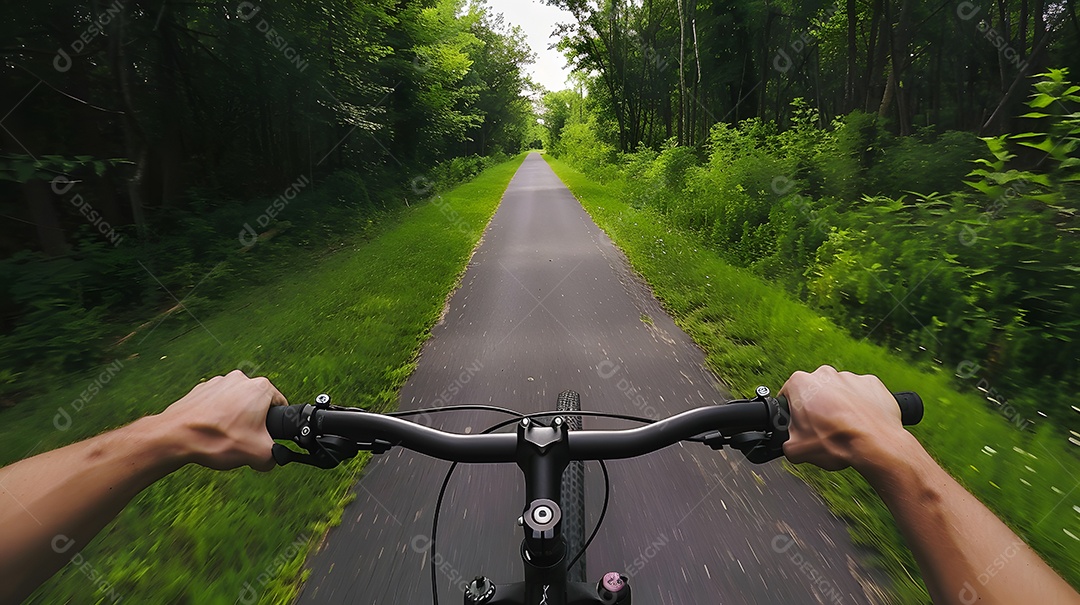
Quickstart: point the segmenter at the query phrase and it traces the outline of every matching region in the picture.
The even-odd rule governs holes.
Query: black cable
[[[514,415],[517,417],[494,424],[479,434],[489,434],[497,430],[526,418],[567,415],[567,411],[550,411],[525,414],[504,408],[482,405],[464,405],[396,413],[391,415],[405,416],[436,411],[487,410]],[[428,552],[431,571],[431,582],[434,605],[439,604],[436,572],[434,558],[437,548],[437,528],[443,500],[449,483],[459,463],[453,462],[449,468],[440,489],[433,518],[431,541]],[[571,567],[585,552],[598,533],[607,511],[610,493],[610,479],[604,460],[599,461],[605,480],[605,498],[600,516],[592,533],[580,552],[567,567]],[[656,421],[649,419],[626,415],[602,412],[574,411],[573,415],[619,419],[651,424]]]
[[[470,405],[464,405],[450,406],[386,413],[387,416],[402,417],[413,416],[433,412],[474,410],[498,412],[523,417],[522,413],[510,409],[487,405],[474,404]]]
[[[441,507],[445,492],[454,471],[459,463],[455,462],[451,464],[442,484],[436,503],[436,507],[433,521],[430,547],[428,552],[429,556],[429,563],[431,570],[431,582],[433,594],[433,601],[434,605],[438,605],[439,601],[438,596],[437,579],[434,558],[437,546],[436,536]]]
[[[605,518],[608,506],[610,493],[610,483],[608,471],[604,460],[598,460],[600,466],[603,472],[605,484],[605,495],[601,512],[593,531],[583,546],[581,550],[570,562],[567,566],[567,569],[572,568],[577,561],[582,557],[598,533],[601,526]]]
[[[437,551],[437,534],[438,522],[445,493],[451,478],[459,463],[454,461],[449,468],[441,486],[437,500],[433,520],[430,548],[428,552],[431,571],[431,581],[434,605],[439,603],[438,597],[437,578],[434,557]],[[482,431],[482,434],[488,434],[508,424],[520,421],[525,416],[519,412],[493,406],[453,406],[446,408],[433,408],[429,410],[420,410],[413,413],[422,413],[433,410],[449,410],[453,408],[478,409],[485,409],[491,411],[497,411],[517,416],[512,419],[499,423]]]
[[[566,415],[566,411],[549,411],[526,414],[505,408],[494,406],[478,404],[450,406],[386,413],[387,416],[402,417],[414,416],[426,413],[432,413],[456,411],[491,411],[517,416],[514,420],[509,421],[499,424],[497,428],[501,428],[523,418],[527,418]],[[636,416],[604,412],[575,411],[573,415],[608,418],[638,422],[644,424],[654,424],[656,420]],[[334,408],[348,410],[352,408]]]

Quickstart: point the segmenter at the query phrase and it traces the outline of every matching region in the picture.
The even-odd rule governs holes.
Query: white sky
[[[538,0],[488,0],[488,6],[496,13],[502,13],[510,25],[520,26],[525,32],[528,42],[536,56],[536,63],[528,67],[534,81],[551,91],[559,91],[568,87],[566,80],[569,75],[565,59],[559,51],[547,47],[556,40],[550,37],[557,23],[574,22],[570,13],[542,3]]]

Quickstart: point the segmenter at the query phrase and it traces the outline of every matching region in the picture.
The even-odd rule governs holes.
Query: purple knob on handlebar
[[[605,574],[602,580],[602,584],[604,588],[613,593],[617,593],[625,587],[625,583],[621,576],[618,572],[610,572]]]

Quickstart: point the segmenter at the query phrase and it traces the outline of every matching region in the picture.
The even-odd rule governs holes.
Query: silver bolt
[[[767,397],[770,393],[770,389],[765,386],[758,386],[756,389],[756,395],[763,397]]]
[[[523,526],[524,522],[524,520],[523,516],[519,516],[517,519],[517,523],[519,526]]]
[[[533,516],[534,521],[543,524],[547,523],[550,519],[552,515],[552,512],[550,508],[546,506],[539,506],[534,509]]]
[[[309,426],[305,426],[301,428],[301,435],[304,436],[308,436],[310,433],[310,428]]]
[[[521,421],[521,426],[526,427],[530,426],[531,423],[529,418],[523,418]]]
[[[330,403],[330,396],[324,393],[318,395],[315,400],[316,403],[321,405]]]
[[[554,421],[554,424],[557,426],[561,426],[563,423],[563,419],[560,417],[556,417]]]

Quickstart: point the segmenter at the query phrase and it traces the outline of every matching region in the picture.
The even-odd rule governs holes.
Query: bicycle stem
[[[566,422],[557,416],[548,427],[527,418],[521,420],[517,426],[518,445],[516,461],[525,479],[526,495],[525,507],[519,521],[525,533],[521,549],[526,588],[525,602],[565,605],[567,597],[566,543],[562,535],[561,484],[562,475],[570,461]]]

